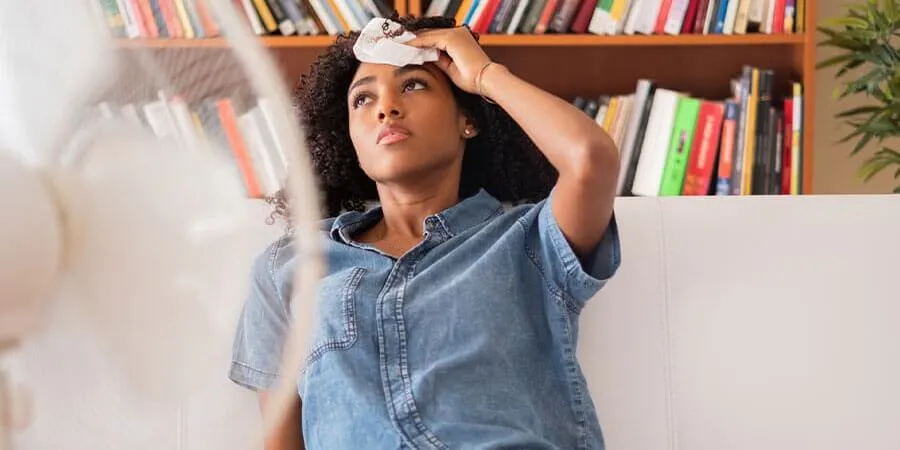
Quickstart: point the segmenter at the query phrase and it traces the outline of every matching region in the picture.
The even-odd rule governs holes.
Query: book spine
[[[731,185],[733,181],[734,156],[736,149],[737,136],[739,135],[737,124],[739,111],[739,104],[733,100],[727,100],[725,104],[724,118],[723,120],[719,150],[719,164],[717,173],[716,190],[716,195],[731,195]]]

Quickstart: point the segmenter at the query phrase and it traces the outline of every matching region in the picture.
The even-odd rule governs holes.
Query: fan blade
[[[251,215],[251,204],[229,165],[212,151],[190,151],[174,141],[161,140],[147,131],[113,125],[88,143],[82,161],[57,178],[67,217],[66,237],[68,269],[61,289],[83,306],[108,353],[121,368],[140,405],[169,407],[189,398],[192,391],[221,376],[230,356],[230,341],[241,306],[249,290],[250,264],[261,247],[247,230],[265,218]]]
[[[6,213],[0,223],[0,253],[5,257],[0,272],[0,351],[8,343],[14,342],[35,331],[42,318],[44,304],[51,293],[58,275],[61,253],[61,239],[56,207],[36,168],[27,166],[7,152],[0,151],[0,209]]]
[[[112,40],[96,9],[84,0],[43,0],[39,1],[0,1],[0,99],[0,146],[14,150],[29,161],[45,163],[55,157],[54,153],[74,125],[73,120],[80,109],[86,107],[89,98],[113,80],[117,61]],[[34,31],[39,23],[39,32]]]

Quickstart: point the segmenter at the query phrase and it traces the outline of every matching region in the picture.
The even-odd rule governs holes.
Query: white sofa
[[[900,449],[900,196],[811,196],[803,197],[622,198],[616,204],[624,252],[622,270],[584,310],[579,353],[603,425],[609,450]],[[16,450],[75,449],[208,449],[200,443],[215,418],[198,416],[190,406],[152,423],[117,400],[115,386],[95,374],[103,372],[88,342],[50,333],[29,344],[24,360],[38,390],[33,427],[15,438]],[[234,405],[251,430],[259,425],[253,397],[228,383],[224,378],[211,382],[210,393],[233,394]],[[212,433],[227,443],[237,430],[218,427]],[[164,436],[168,447],[148,446],[148,436]],[[278,230],[260,228],[261,243]],[[52,319],[63,324],[63,311]]]
[[[583,313],[579,354],[595,398],[610,450],[900,449],[900,196],[810,196],[802,197],[684,198],[627,198],[616,203],[623,243],[623,264],[619,274]]]

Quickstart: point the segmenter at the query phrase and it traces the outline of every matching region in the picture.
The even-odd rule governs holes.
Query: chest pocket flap
[[[331,351],[349,349],[356,341],[358,336],[357,319],[356,294],[367,269],[360,267],[355,267],[350,269],[334,273],[324,278],[321,283],[318,300],[318,308],[313,347],[307,357],[306,364],[310,365]]]

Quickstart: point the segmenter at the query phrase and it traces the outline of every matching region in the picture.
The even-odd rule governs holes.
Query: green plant
[[[856,155],[870,143],[875,143],[878,149],[866,159],[859,169],[858,174],[865,182],[884,170],[894,170],[893,179],[900,180],[900,152],[884,145],[885,138],[900,137],[900,52],[897,47],[900,30],[900,0],[866,0],[866,3],[847,5],[845,15],[824,21],[816,29],[827,37],[817,45],[821,47],[830,47],[839,51],[836,55],[818,63],[816,68],[837,67],[836,79],[850,79],[842,82],[833,93],[837,99],[864,94],[869,104],[840,111],[835,117],[842,119],[853,128],[852,132],[842,138],[840,142],[857,141],[850,155]],[[900,184],[893,191],[900,194]]]

